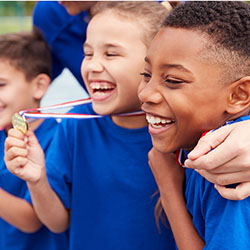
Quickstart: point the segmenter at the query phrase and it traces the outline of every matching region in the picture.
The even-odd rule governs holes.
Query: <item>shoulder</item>
[[[55,26],[56,25],[60,26],[62,24],[67,20],[66,18],[70,17],[65,8],[55,1],[39,1],[41,2],[37,2],[34,8],[33,13],[33,22],[35,26],[41,27],[45,26],[49,27],[49,25]],[[45,15],[50,18],[44,18]]]
[[[193,218],[193,222],[201,236],[206,243],[205,249],[249,249],[250,240],[249,235],[250,231],[248,223],[250,219],[250,198],[240,201],[235,201],[223,199],[214,187],[214,184],[207,181],[196,172],[193,170],[188,169],[186,176],[187,176],[187,187],[186,191],[187,207]],[[221,237],[223,234],[223,240]]]
[[[85,34],[85,30],[87,25],[84,18],[88,14],[85,11],[75,16],[69,15],[65,8],[55,1],[39,1],[35,6],[33,12],[33,25],[37,27],[41,30],[45,37],[45,38],[49,44],[61,33],[66,34],[69,32],[78,33],[82,36],[82,34]],[[45,18],[45,14],[46,16],[48,18]]]

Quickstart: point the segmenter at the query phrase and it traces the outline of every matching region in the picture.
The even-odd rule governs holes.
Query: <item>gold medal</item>
[[[12,118],[12,124],[15,129],[18,130],[24,134],[26,133],[28,129],[28,125],[26,121],[25,117],[22,116],[17,113],[15,113]]]

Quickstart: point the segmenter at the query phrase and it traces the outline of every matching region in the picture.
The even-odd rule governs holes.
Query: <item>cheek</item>
[[[137,92],[138,96],[140,99],[140,94],[141,94],[146,85],[146,82],[142,80],[141,79]]]
[[[82,62],[81,67],[81,74],[84,81],[85,81],[86,75],[86,70],[87,66],[86,68],[87,62],[86,64],[86,60],[85,58]]]

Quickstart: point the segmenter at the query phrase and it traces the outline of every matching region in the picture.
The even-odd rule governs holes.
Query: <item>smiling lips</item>
[[[155,116],[151,114],[146,114],[146,118],[148,122],[153,128],[158,129],[165,127],[167,126],[165,125],[169,125],[175,122],[174,121],[174,120],[166,118],[162,118],[157,116]]]
[[[90,83],[90,87],[92,90],[92,98],[98,100],[103,100],[107,98],[112,95],[112,94],[116,87],[117,86],[112,83],[103,81],[93,81]]]

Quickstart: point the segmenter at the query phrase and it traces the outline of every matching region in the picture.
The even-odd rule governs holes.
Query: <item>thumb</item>
[[[195,160],[201,156],[204,155],[221,144],[222,143],[223,143],[233,129],[233,126],[229,125],[220,128],[212,132],[210,132],[200,139],[198,143],[195,147],[188,155],[188,159],[193,160]]]
[[[28,130],[25,136],[26,136],[27,143],[30,147],[34,147],[35,146],[40,145],[36,137],[36,136],[32,130]]]

